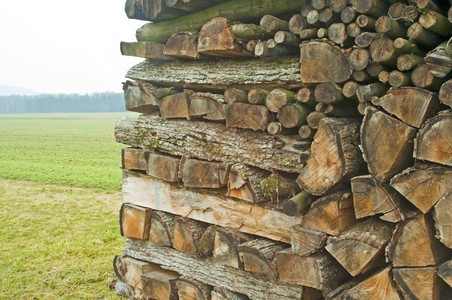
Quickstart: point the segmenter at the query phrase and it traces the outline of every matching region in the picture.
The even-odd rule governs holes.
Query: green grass
[[[28,115],[0,115],[0,209],[0,299],[117,299],[114,293],[109,291],[108,285],[114,278],[112,267],[113,256],[122,253],[124,241],[119,232],[118,213],[121,204],[120,189],[121,181],[120,160],[120,149],[125,146],[115,143],[113,125],[123,114],[103,114],[50,114]]]

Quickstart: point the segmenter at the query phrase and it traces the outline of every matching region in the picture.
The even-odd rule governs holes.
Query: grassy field
[[[114,255],[121,253],[125,240],[119,235],[118,213],[121,202],[120,193],[121,176],[120,165],[120,150],[123,146],[114,142],[113,125],[123,114],[53,114],[31,115],[0,115],[0,206],[0,275],[0,299],[116,299],[115,295],[107,289],[113,277],[112,262]]]

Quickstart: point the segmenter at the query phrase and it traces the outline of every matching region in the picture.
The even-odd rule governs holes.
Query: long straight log
[[[221,16],[226,18],[231,21],[244,21],[256,19],[266,14],[281,14],[298,10],[305,5],[305,1],[279,0],[252,0],[248,1],[236,0],[231,0],[189,15],[174,19],[158,23],[147,23],[137,30],[136,35],[138,41],[145,41],[164,42],[174,33],[200,29],[205,23],[215,17]],[[253,6],[252,10],[248,9]]]

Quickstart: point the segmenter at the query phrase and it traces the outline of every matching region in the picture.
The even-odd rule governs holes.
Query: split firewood
[[[173,214],[171,214],[160,211],[153,211],[151,218],[151,222],[149,234],[149,240],[153,245],[160,246],[172,247],[173,244],[175,223]]]
[[[392,268],[394,279],[405,298],[406,299],[427,299],[438,300],[447,298],[444,284],[436,275],[438,267],[436,266],[427,267]]]
[[[146,92],[149,86],[145,87],[134,82],[128,81],[123,84],[125,102],[125,106],[127,110],[134,111],[139,113],[148,114],[159,110],[158,101],[153,94]],[[151,89],[156,90],[151,84]]]
[[[260,190],[263,196],[273,202],[275,201],[284,200],[289,198],[297,194],[300,190],[294,179],[287,177],[281,175],[277,173],[272,173],[267,177],[260,182]]]
[[[271,116],[269,111],[266,106],[260,105],[252,105],[246,103],[234,102],[234,103],[226,105],[226,127],[233,127],[265,131],[269,122],[271,121]]]
[[[396,116],[401,120],[408,124],[417,128],[421,127],[427,119],[434,115],[439,105],[438,98],[435,93],[415,87],[402,87],[400,88],[392,88],[383,96],[378,98],[374,98],[373,104],[381,107],[389,113]]]
[[[297,182],[301,188],[314,195],[322,195],[344,179],[352,177],[356,175],[362,165],[362,160],[360,152],[358,148],[359,141],[358,128],[359,124],[357,119],[324,118],[320,122],[311,147],[311,155],[297,179]]]
[[[186,118],[188,121],[190,118],[190,107],[189,98],[187,92],[179,93],[167,96],[163,98],[159,101],[159,107],[161,116],[165,119],[180,118]]]
[[[143,14],[142,5],[142,0],[126,0],[125,7],[125,12],[128,18],[130,19],[134,19],[143,20],[147,21],[149,19]]]
[[[428,165],[419,165],[416,168],[412,167],[405,170],[391,179],[391,186],[395,189],[420,210],[425,214],[441,199],[447,195],[450,191],[449,183],[452,182],[452,170],[444,166]]]
[[[272,263],[274,257],[276,253],[287,247],[283,244],[279,243],[270,240],[260,239],[256,239],[241,244],[238,246],[239,256],[243,265],[244,270],[249,272],[256,273],[260,274],[269,278],[274,279],[278,276],[276,267]]]
[[[198,249],[202,246],[201,240],[207,231],[207,234],[211,234],[207,224],[187,218],[177,217],[174,220],[175,223],[173,241],[173,248],[189,255],[195,256],[199,256],[202,249]],[[213,249],[213,240],[211,240],[211,249]]]
[[[424,60],[426,65],[430,71],[433,76],[443,78],[447,76],[451,72],[452,68],[452,58],[447,52],[447,42],[444,42],[439,45],[433,50],[427,53]]]
[[[401,24],[397,21],[393,19],[388,16],[384,15],[385,16],[381,16],[376,20],[375,27],[376,32],[384,35],[390,38],[395,39],[399,37],[403,37],[406,35],[406,31],[407,29]]]
[[[143,287],[142,291],[144,297],[148,297],[152,299],[159,299],[178,300],[178,294],[177,290],[176,283],[180,275],[176,272],[162,269],[146,273],[141,276]]]
[[[425,160],[445,165],[452,166],[452,136],[450,133],[450,129],[452,125],[452,112],[448,111],[444,111],[426,122],[420,130],[416,138],[414,152],[414,158],[421,160]]]
[[[394,267],[421,267],[437,265],[439,263],[445,258],[450,255],[450,251],[435,238],[434,235],[433,221],[427,216],[423,214],[419,214],[412,219],[399,224],[396,229],[392,239],[389,244],[386,250],[386,254]]]
[[[367,162],[368,170],[378,182],[386,182],[394,175],[404,169],[411,164],[412,160],[413,142],[416,131],[414,128],[374,108],[368,107],[363,121],[361,127],[361,148],[364,160]],[[381,134],[382,131],[386,134]],[[386,155],[391,152],[391,155]]]
[[[267,96],[265,100],[265,105],[268,109],[269,111],[277,113],[284,105],[295,102],[295,93],[289,90],[282,89],[280,88],[276,88],[278,89],[273,89]]]
[[[191,278],[185,277],[181,277],[176,283],[178,298],[180,300],[190,300],[194,299],[201,300],[211,300],[211,295],[212,287],[196,280]]]
[[[374,218],[369,218],[358,222],[343,232],[337,237],[329,237],[325,249],[353,276],[364,273],[376,267],[381,266],[384,262],[384,248],[391,238],[394,229],[393,225]]]
[[[154,152],[150,152],[147,159],[147,164],[146,173],[151,176],[169,182],[179,182],[179,177],[181,158],[179,157],[171,156]]]
[[[224,101],[224,97],[220,94],[216,94],[205,92],[189,92],[190,112],[190,117],[202,117],[203,119],[215,121],[222,121],[226,119],[226,113]]]
[[[288,21],[282,20],[272,15],[264,15],[260,20],[260,25],[262,28],[268,32],[274,33],[281,30],[289,30],[289,25]]]
[[[301,191],[301,192],[292,197],[284,202],[283,207],[283,212],[287,215],[291,216],[295,216],[303,213],[303,211],[307,211],[312,201],[312,195],[304,191]]]
[[[234,164],[231,168],[229,173],[228,186],[227,196],[251,202],[255,203],[259,203],[264,202],[268,200],[266,196],[262,191],[261,186],[261,181],[268,177],[269,172],[261,169],[252,167],[242,164]]]
[[[134,288],[142,290],[144,286],[145,282],[142,277],[143,275],[154,271],[161,270],[161,268],[156,264],[149,262],[140,260],[130,257],[121,255],[116,263],[119,264],[119,268],[117,270],[120,276],[120,279]]]
[[[437,275],[441,278],[451,287],[452,287],[452,260],[447,260],[447,261],[440,265],[437,272]]]
[[[439,44],[441,40],[437,34],[422,27],[419,23],[415,22],[407,29],[407,35],[409,39],[414,41],[417,43],[427,46],[435,46]]]
[[[291,251],[291,249],[287,249],[277,253],[275,257],[275,262],[279,271],[279,277],[281,281],[293,284],[306,286],[321,290],[323,295],[325,295],[335,288],[348,278],[346,271],[330,256],[327,254],[320,253],[307,256],[301,256]]]
[[[368,0],[350,0],[350,3],[355,10],[359,13],[378,17],[386,13],[388,9],[388,3],[384,1]]]
[[[391,271],[392,269],[390,265],[386,267],[376,271],[372,274],[364,279],[360,279],[358,282],[354,281],[348,282],[338,288],[327,295],[327,299],[335,300],[344,299],[375,299],[396,300],[400,300],[402,299],[398,292],[396,285],[393,281]]]
[[[310,255],[318,250],[323,248],[326,242],[327,238],[327,234],[323,232],[310,229],[304,227],[300,225],[295,225],[297,226],[292,227],[291,232],[292,230],[291,239],[291,247],[293,252],[299,255],[304,256]]]
[[[326,233],[332,235],[337,236],[347,227],[355,222],[352,194],[345,191],[340,191],[322,197],[322,198],[316,200],[311,206],[310,210],[303,217],[301,225],[306,228]]]
[[[198,30],[207,22],[220,15],[230,21],[240,21],[244,22],[255,19],[270,13],[277,15],[287,12],[292,12],[298,10],[303,6],[303,2],[295,3],[290,0],[278,1],[277,3],[272,1],[267,1],[265,5],[259,5],[261,0],[255,0],[244,2],[240,0],[231,0],[197,12],[171,20],[155,23],[147,23],[137,30],[136,35],[138,41],[144,40],[158,42],[164,42],[174,33],[194,30]],[[249,10],[248,7],[254,7],[254,10]]]
[[[407,209],[404,199],[387,184],[379,183],[369,175],[364,175],[351,178],[351,185],[353,196],[354,210],[356,218],[359,219],[376,215],[382,220],[395,223],[405,220],[407,215]]]
[[[380,82],[374,82],[367,84],[358,86],[356,90],[356,94],[358,101],[362,103],[366,102],[371,101],[371,99],[375,97],[379,97],[385,95],[388,89],[388,86]]]
[[[449,80],[442,84],[442,85],[439,91],[439,99],[443,104],[447,105],[452,108],[452,80]]]
[[[430,70],[426,64],[420,64],[412,71],[411,76],[411,80],[414,85],[420,88],[428,89],[433,90],[438,90],[443,82],[444,82],[444,79],[440,78],[434,77]]]
[[[245,300],[250,299],[246,296],[238,293],[232,292],[224,288],[216,287],[213,288],[211,295],[211,300]]]
[[[312,83],[331,82],[338,83],[343,82],[350,78],[352,71],[344,54],[339,49],[327,42],[317,41],[312,41],[310,42],[300,44],[300,67],[301,81],[304,83]],[[330,71],[334,69],[334,73]]]
[[[180,92],[181,91],[176,88],[172,87],[160,87],[155,89],[154,96],[159,100],[163,99],[164,97],[176,94]]]
[[[312,110],[311,108],[307,106],[300,103],[290,103],[292,104],[287,104],[282,107],[278,112],[277,117],[281,124],[285,128],[293,128],[298,127],[306,123],[306,119],[308,115]]]
[[[127,56],[142,57],[142,58],[162,60],[173,60],[174,58],[165,54],[164,51],[164,45],[159,43],[149,42],[141,41],[143,42],[130,42],[132,43],[124,42],[120,42],[120,50],[122,55]]]
[[[451,229],[452,225],[452,193],[449,193],[445,195],[435,204],[433,212],[433,216],[435,223],[434,223],[436,231],[435,237],[439,239],[443,244],[449,248],[452,248],[452,233]]]
[[[261,105],[265,104],[265,100],[267,96],[270,91],[262,89],[252,89],[250,90],[249,91],[247,97],[249,103],[252,104]]]
[[[222,17],[216,17],[203,25],[199,33],[198,42],[198,52],[203,54],[224,57],[252,57],[252,55],[236,38],[232,30],[232,27],[227,19]]]
[[[185,187],[204,188],[221,188],[226,186],[229,179],[229,175],[231,164],[222,163],[220,162],[206,161],[192,158],[182,157],[180,165],[180,176]]]
[[[191,32],[185,32],[173,34],[168,40],[165,45],[163,49],[163,53],[168,56],[172,57],[176,57],[190,59],[199,59],[198,44],[198,32],[193,31]]]
[[[215,233],[215,237],[213,250],[212,261],[219,264],[239,269],[243,269],[243,265],[240,259],[238,249],[238,245],[246,242],[250,241],[251,237],[235,230],[230,229],[222,227],[219,227]]]
[[[131,170],[146,171],[147,167],[147,162],[145,152],[143,149],[135,148],[123,148],[122,151],[122,168],[125,169]]]
[[[131,204],[123,204],[120,211],[120,215],[121,235],[127,237],[131,237],[139,239],[148,239],[149,235],[150,223],[152,211],[151,209]]]
[[[419,14],[417,7],[414,5],[407,4],[400,2],[395,2],[389,7],[388,12],[389,17],[394,20],[399,20],[411,22],[415,22],[418,18]]]

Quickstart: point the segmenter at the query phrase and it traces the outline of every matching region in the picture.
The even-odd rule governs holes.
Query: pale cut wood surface
[[[206,260],[197,259],[173,249],[166,247],[156,247],[145,241],[134,239],[126,239],[126,244],[123,253],[135,258],[159,264],[164,269],[175,271],[182,275],[188,276],[206,284],[214,286],[223,287],[233,291],[247,295],[251,299],[260,299],[264,300],[273,299],[290,299],[297,300],[301,298],[303,293],[303,286],[297,286],[266,278],[264,279],[245,271],[220,265]]]
[[[282,213],[247,202],[240,201],[218,195],[211,195],[192,190],[177,187],[145,175],[133,172],[124,171],[123,176],[123,201],[150,208],[167,212],[200,221],[221,226],[235,228],[242,232],[256,235],[279,241],[290,242],[290,228],[295,225],[301,222],[300,218],[294,217],[290,217]]]

